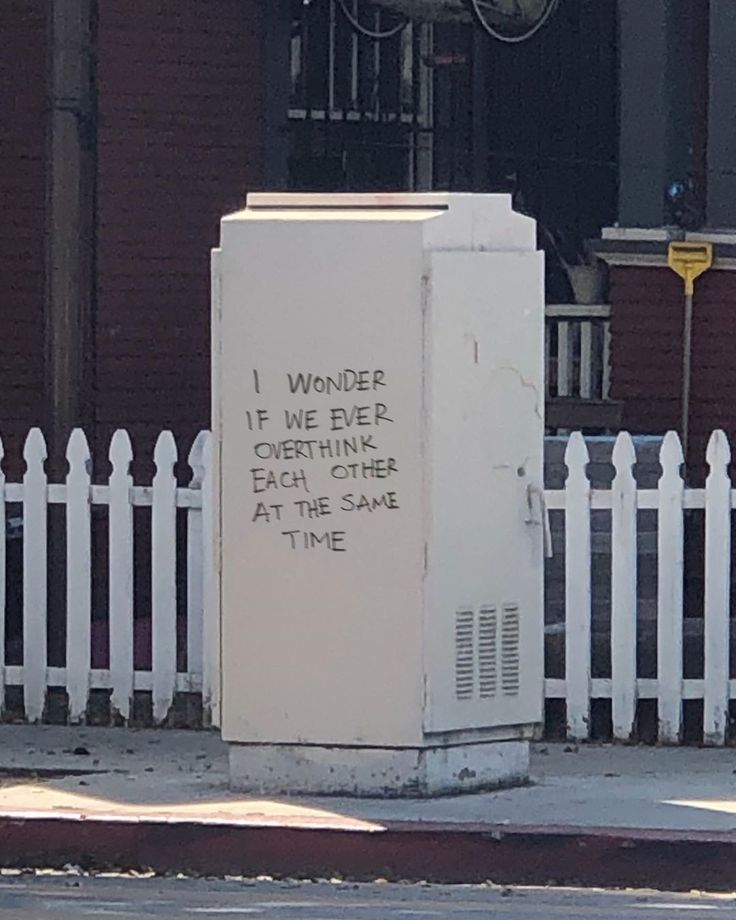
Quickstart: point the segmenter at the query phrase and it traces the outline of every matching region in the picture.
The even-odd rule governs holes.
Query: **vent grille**
[[[518,695],[520,686],[520,620],[519,609],[517,605],[508,604],[503,607],[501,634],[501,687],[504,695]]]
[[[487,605],[479,609],[477,617],[475,611],[466,608],[455,613],[455,694],[457,700],[489,700],[498,697],[499,693],[505,696],[518,696],[520,691],[520,612],[517,604],[504,604],[499,615],[497,606]]]
[[[478,625],[478,652],[479,694],[481,699],[494,698],[497,694],[498,667],[497,662],[498,651],[497,646],[497,612],[495,607],[485,607],[480,609]]]
[[[473,699],[474,691],[474,614],[472,610],[463,610],[456,613],[455,628],[455,683],[456,699],[461,700]]]

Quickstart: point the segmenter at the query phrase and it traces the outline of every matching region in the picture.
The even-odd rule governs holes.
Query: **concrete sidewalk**
[[[436,800],[266,799],[236,795],[228,791],[226,749],[216,735],[200,732],[1,726],[0,731],[0,862],[5,865],[78,864],[87,867],[147,868],[214,874],[380,877],[450,881],[546,882],[736,889],[736,754],[733,750],[555,745],[540,745],[534,750],[532,787]]]

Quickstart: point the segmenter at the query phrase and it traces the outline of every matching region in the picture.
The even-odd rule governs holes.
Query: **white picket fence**
[[[727,436],[719,429],[710,437],[706,457],[709,471],[704,488],[686,488],[681,473],[683,454],[678,436],[671,431],[664,439],[660,453],[661,477],[656,489],[638,489],[631,469],[636,459],[631,435],[622,432],[616,439],[612,459],[616,472],[610,489],[592,489],[585,469],[589,459],[586,443],[578,432],[570,437],[564,458],[568,473],[564,488],[546,491],[548,509],[565,511],[565,679],[546,679],[546,698],[566,701],[567,735],[572,739],[588,739],[591,727],[591,699],[611,699],[613,738],[628,741],[634,734],[637,699],[656,699],[658,714],[658,736],[661,743],[678,743],[682,738],[684,700],[703,700],[703,742],[722,746],[727,736],[729,700],[736,699],[736,682],[729,674],[730,625],[731,515],[736,499],[728,471],[731,456]],[[684,512],[690,508],[705,514],[704,577],[704,658],[702,679],[683,678]],[[637,678],[637,511],[645,509],[657,511],[657,678]],[[611,678],[591,678],[591,510],[610,511],[611,545]]]
[[[23,631],[22,666],[6,665],[5,617],[0,617],[0,700],[4,707],[6,686],[22,685],[26,720],[36,722],[43,717],[49,687],[66,687],[70,722],[84,721],[92,690],[111,690],[111,710],[126,722],[130,717],[134,690],[151,691],[154,723],[165,721],[177,691],[202,693],[204,722],[217,724],[219,703],[219,653],[218,616],[204,614],[205,608],[215,611],[215,588],[212,561],[211,504],[213,500],[211,433],[200,432],[187,458],[192,474],[188,488],[179,488],[173,472],[179,455],[171,432],[160,433],[154,451],[155,476],[150,486],[134,485],[130,474],[133,452],[129,435],[121,429],[113,435],[108,455],[113,470],[106,485],[92,484],[90,448],[81,429],[72,432],[66,454],[69,467],[65,483],[49,483],[44,467],[48,451],[41,431],[34,428],[26,439],[23,455],[27,467],[21,483],[8,483],[0,470],[0,507],[20,502],[23,516]],[[66,531],[66,667],[47,666],[47,601],[48,505],[65,505]],[[107,507],[109,575],[109,669],[93,669],[91,657],[92,538],[91,511],[93,504]],[[151,508],[151,624],[152,670],[136,671],[134,657],[134,511],[136,507]],[[187,509],[186,673],[177,673],[177,509]],[[0,611],[6,598],[6,541],[0,538]],[[0,462],[5,455],[0,441]]]
[[[90,450],[82,431],[74,431],[67,446],[68,473],[63,483],[49,483],[44,469],[46,446],[40,430],[32,430],[23,448],[26,471],[21,482],[7,482],[0,469],[1,506],[22,505],[23,527],[22,665],[7,664],[4,617],[0,617],[0,702],[8,686],[22,687],[26,719],[41,721],[50,687],[67,690],[69,721],[84,721],[94,689],[111,692],[111,710],[124,721],[131,719],[133,691],[150,691],[154,723],[166,721],[177,692],[202,694],[204,724],[219,724],[219,621],[213,556],[212,511],[214,496],[211,433],[201,432],[187,457],[191,475],[187,488],[178,487],[173,471],[179,455],[172,434],[163,431],[154,450],[155,473],[151,485],[134,485],[130,472],[134,452],[126,431],[116,431],[109,446],[111,473],[106,484],[92,483]],[[727,738],[729,700],[736,699],[736,681],[729,674],[731,547],[731,516],[736,496],[729,477],[730,447],[723,431],[715,431],[706,450],[709,473],[704,488],[686,488],[681,473],[684,456],[676,433],[666,435],[660,451],[661,477],[656,488],[638,488],[632,470],[636,457],[630,434],[619,434],[613,450],[614,479],[609,489],[592,488],[587,474],[588,450],[581,434],[571,435],[564,455],[568,473],[564,488],[545,490],[548,510],[564,515],[565,577],[565,677],[544,682],[547,700],[565,700],[568,737],[583,740],[591,735],[591,700],[611,700],[613,738],[626,741],[634,735],[638,700],[657,700],[659,741],[677,744],[683,734],[683,702],[702,699],[704,742],[721,746]],[[705,514],[704,577],[704,677],[683,677],[685,511]],[[637,514],[640,509],[657,512],[657,677],[637,676]],[[611,677],[591,677],[592,647],[591,513],[598,511],[610,514],[611,552]],[[48,506],[64,505],[66,525],[66,667],[50,667],[47,655]],[[150,509],[151,549],[151,668],[137,669],[134,654],[134,512],[136,508]],[[92,506],[101,506],[107,519],[109,668],[94,667],[91,654],[93,550]],[[186,671],[177,671],[177,537],[177,513],[186,512]],[[7,542],[0,538],[0,610],[8,589]]]

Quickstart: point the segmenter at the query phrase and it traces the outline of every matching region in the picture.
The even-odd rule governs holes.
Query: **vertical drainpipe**
[[[95,290],[95,191],[96,177],[95,0],[48,0],[48,44],[49,128],[48,132],[45,331],[45,429],[49,450],[48,472],[57,477],[65,472],[64,453],[69,433],[74,426],[83,426],[89,438],[93,414],[93,325]]]
[[[93,444],[94,339],[96,207],[96,0],[47,0],[48,106],[44,360],[44,427],[48,448],[47,471],[52,481],[63,481],[67,468],[64,454],[71,429],[81,426]],[[65,659],[66,620],[65,585],[65,517],[58,505],[50,510],[48,524],[48,665],[61,665]]]

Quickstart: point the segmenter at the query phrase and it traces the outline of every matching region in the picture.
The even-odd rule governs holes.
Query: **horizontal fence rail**
[[[129,434],[119,429],[112,438],[108,457],[112,470],[106,483],[91,482],[91,453],[83,431],[72,432],[66,452],[68,471],[64,482],[49,483],[45,470],[47,447],[41,431],[33,428],[26,439],[23,454],[26,470],[21,482],[7,482],[0,472],[0,498],[5,509],[6,539],[0,541],[0,595],[6,615],[0,619],[0,704],[5,715],[8,688],[21,687],[24,719],[35,723],[45,718],[50,690],[65,690],[68,722],[87,721],[93,691],[108,691],[110,720],[126,723],[132,718],[134,697],[139,690],[150,694],[151,721],[158,725],[168,720],[177,693],[195,694],[202,699],[201,722],[217,725],[219,714],[218,618],[214,610],[205,615],[205,607],[215,595],[211,544],[212,472],[212,434],[201,431],[188,454],[191,478],[186,488],[178,485],[174,471],[179,458],[177,446],[171,432],[161,432],[154,449],[155,474],[151,485],[134,485],[130,470],[134,457]],[[63,666],[49,660],[50,630],[66,635]],[[13,527],[22,534],[22,565],[10,563]],[[21,589],[20,616],[12,618],[10,597]],[[142,589],[136,575],[144,561],[151,577]],[[101,611],[92,603],[101,583],[106,590]],[[65,595],[60,602],[49,588],[58,586],[60,573]],[[63,528],[53,526],[54,507],[63,515]],[[21,514],[9,517],[9,506],[19,506]],[[55,565],[54,585],[48,582]],[[141,560],[142,547],[149,559]]]
[[[610,725],[613,738],[624,742],[636,738],[638,704],[645,699],[656,703],[658,741],[678,744],[683,738],[685,701],[702,702],[701,742],[714,746],[727,743],[730,700],[736,700],[736,679],[730,674],[732,557],[731,552],[732,509],[736,508],[736,493],[729,476],[730,448],[723,430],[712,433],[706,453],[708,474],[703,488],[686,488],[682,474],[683,450],[675,432],[666,434],[659,452],[660,478],[656,488],[639,488],[632,472],[637,457],[630,434],[623,432],[616,438],[611,458],[615,472],[609,489],[592,488],[588,474],[590,459],[587,443],[579,432],[570,436],[564,456],[568,475],[563,488],[546,490],[546,502],[552,516],[561,512],[564,518],[564,678],[548,676],[544,684],[547,701],[564,701],[566,736],[573,740],[587,740],[592,734],[591,706],[594,701],[610,701]],[[638,634],[640,597],[637,590],[638,534],[641,512],[656,512],[656,634],[649,652],[656,651],[656,677],[639,675],[637,663],[642,644]],[[605,587],[609,613],[610,673],[605,676],[592,676],[592,634],[594,589],[591,564],[592,520],[596,512],[607,518],[606,532],[610,541],[610,581]],[[684,589],[690,577],[703,584],[702,603],[694,618],[702,617],[703,649],[696,662],[684,655],[685,613]],[[689,543],[702,571],[686,571],[685,547]],[[685,666],[703,676],[685,676]]]

